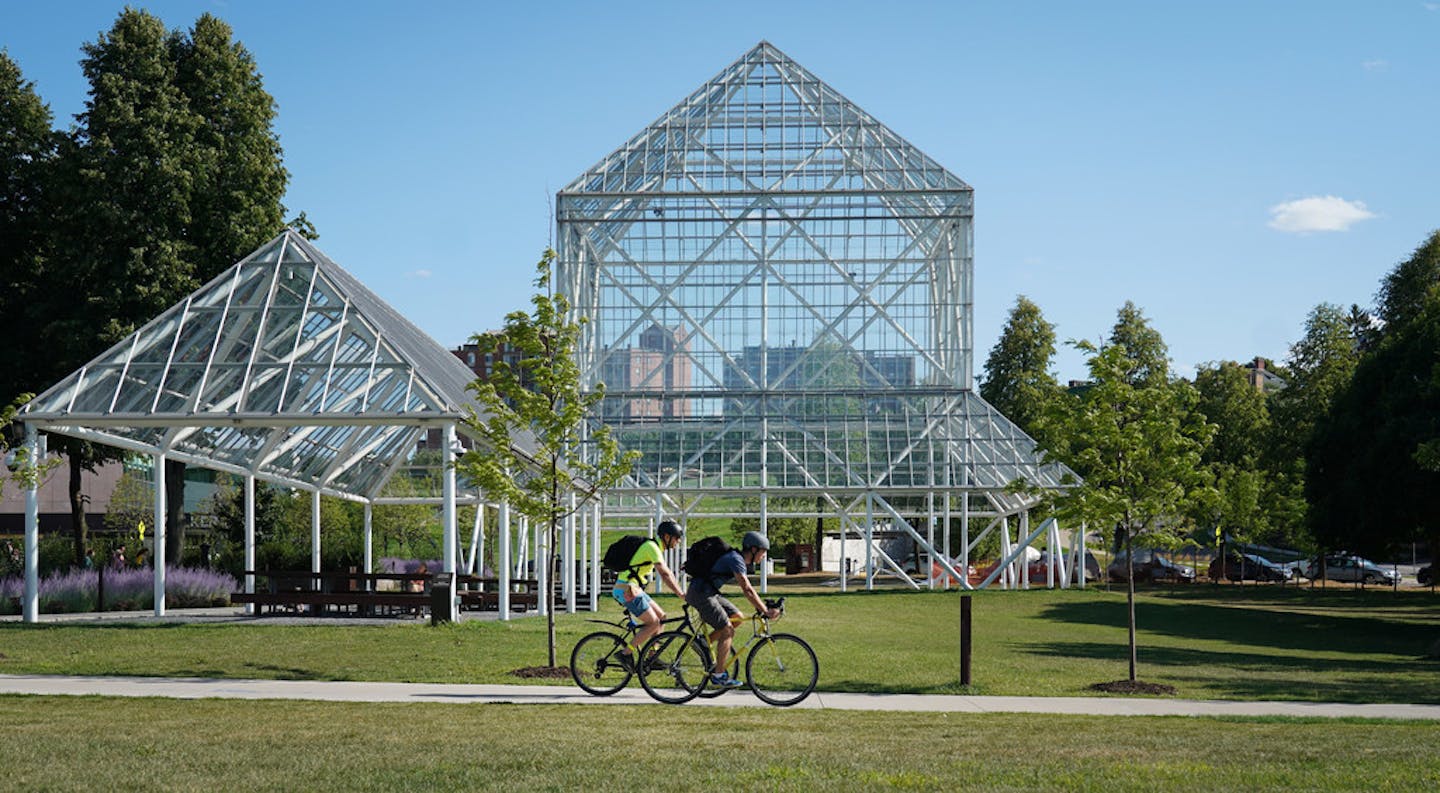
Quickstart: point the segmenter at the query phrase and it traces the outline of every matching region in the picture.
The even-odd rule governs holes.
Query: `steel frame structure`
[[[877,519],[911,536],[949,576],[958,577],[947,534],[957,508],[965,512],[961,557],[970,546],[967,521],[973,516],[1006,526],[1035,501],[1009,488],[1016,481],[1043,488],[1060,487],[1063,469],[1039,463],[1033,441],[972,391],[973,189],[768,43],[763,41],[557,194],[558,285],[585,319],[580,362],[588,387],[606,394],[593,422],[606,424],[624,447],[644,453],[632,478],[607,494],[605,513],[616,522],[758,514],[763,531],[770,516],[824,514],[865,535],[868,556]],[[946,528],[945,549],[936,549],[935,526]],[[894,559],[880,565],[911,581]]]
[[[287,230],[24,406],[17,419],[25,424],[28,462],[44,458],[38,431],[72,436],[155,458],[155,609],[164,614],[164,460],[170,459],[243,477],[246,497],[246,569],[254,569],[254,481],[267,481],[309,493],[312,499],[312,567],[320,571],[319,496],[323,495],[365,504],[365,567],[371,569],[371,507],[378,504],[421,503],[440,506],[444,531],[444,573],[473,567],[481,554],[479,517],[466,555],[455,524],[457,503],[483,504],[483,495],[457,481],[452,461],[459,450],[476,445],[462,420],[468,410],[479,410],[467,390],[474,373],[300,235]],[[38,538],[33,482],[27,489],[25,620],[38,616],[33,554]],[[442,439],[437,460],[421,465],[414,459],[420,439],[437,428]],[[410,479],[431,489],[399,496],[386,490],[391,481],[426,467],[429,475]],[[509,519],[502,521],[501,578],[509,577]],[[514,442],[523,459],[531,439],[518,433]],[[508,618],[508,586],[501,584],[502,615]],[[526,544],[524,526],[517,526],[522,550]],[[246,590],[253,591],[253,576],[246,576]]]

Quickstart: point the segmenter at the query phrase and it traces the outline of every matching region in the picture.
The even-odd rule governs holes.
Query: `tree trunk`
[[[88,538],[88,526],[86,520],[85,495],[81,492],[83,469],[81,458],[78,453],[68,454],[69,472],[68,494],[71,508],[71,516],[75,550],[75,565],[83,568]]]
[[[186,467],[184,463],[167,459],[165,463],[166,489],[166,540],[165,549],[167,565],[180,565],[183,561],[183,550],[185,546],[185,536],[182,520],[184,505],[184,480]]]
[[[1125,531],[1125,544],[1127,559],[1127,591],[1129,662],[1129,679],[1132,683],[1137,680],[1136,666],[1137,662],[1135,605],[1134,601],[1135,587],[1133,553],[1130,530]]]

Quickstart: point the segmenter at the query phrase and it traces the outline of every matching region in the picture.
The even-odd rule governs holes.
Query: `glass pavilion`
[[[1033,441],[973,392],[973,189],[766,41],[762,42],[560,191],[557,197],[558,282],[586,323],[580,363],[592,388],[603,382],[605,397],[594,420],[608,425],[624,447],[644,452],[632,479],[607,495],[605,513],[611,525],[653,525],[660,517],[757,516],[762,527],[775,515],[837,518],[842,534],[864,539],[865,565],[921,585],[871,541],[877,529],[907,535],[935,569],[955,578],[979,536],[998,527],[1005,533],[1002,549],[1012,561],[1047,525],[1030,533],[1028,511],[1035,501],[1008,488],[1016,481],[1043,488],[1060,487],[1063,468],[1040,464]],[[952,557],[951,525],[960,528],[959,554]],[[1011,518],[1028,537],[1008,538]],[[971,539],[970,521],[983,520],[986,528]]]

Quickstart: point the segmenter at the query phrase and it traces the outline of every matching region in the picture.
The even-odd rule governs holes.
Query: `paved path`
[[[0,675],[0,694],[93,695],[143,697],[314,700],[352,702],[429,702],[459,704],[655,704],[635,685],[610,697],[598,698],[568,686],[486,685],[417,683],[300,681],[287,680]],[[1134,715],[1353,717],[1440,720],[1440,705],[1214,701],[1140,698],[1026,697],[841,693],[817,692],[795,707],[805,709],[980,713],[1010,712],[1123,716]],[[692,701],[693,706],[726,707],[768,707],[743,690],[714,699]]]

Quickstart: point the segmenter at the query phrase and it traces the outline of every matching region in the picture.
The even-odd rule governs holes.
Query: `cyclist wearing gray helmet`
[[[740,550],[732,549],[718,557],[711,567],[708,575],[692,577],[685,594],[685,602],[695,609],[701,618],[714,629],[709,638],[716,643],[715,661],[711,676],[711,685],[727,688],[739,687],[744,684],[725,672],[735,631],[734,623],[740,619],[739,609],[719,593],[725,583],[733,581],[756,611],[773,620],[779,616],[778,610],[767,607],[746,576],[746,566],[763,562],[769,549],[769,542],[761,533],[751,531],[745,533]]]

